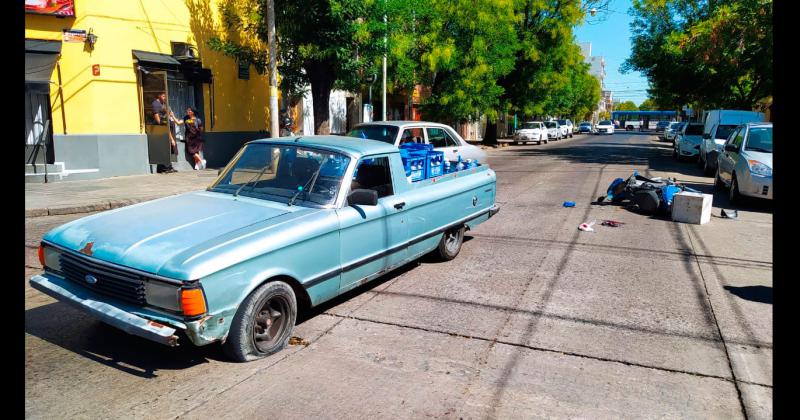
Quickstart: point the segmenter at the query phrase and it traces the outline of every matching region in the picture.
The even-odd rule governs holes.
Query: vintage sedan
[[[484,162],[487,157],[486,153],[480,148],[466,142],[457,132],[447,125],[433,122],[417,121],[376,121],[357,125],[346,135],[353,137],[376,140],[398,146],[408,142],[433,145],[435,150],[443,152],[446,159],[457,162],[459,155],[464,161],[469,160]]]
[[[336,136],[313,136],[305,138],[267,139],[247,143],[207,190],[187,193],[99,213],[63,225],[45,233],[38,253],[45,272],[29,279],[32,287],[130,333],[171,346],[177,346],[181,330],[195,346],[221,342],[225,353],[235,361],[255,360],[281,350],[290,338],[298,311],[313,307],[429,253],[445,261],[457,257],[466,231],[495,214],[496,175],[485,163],[414,182],[408,180],[399,148],[381,142]]]

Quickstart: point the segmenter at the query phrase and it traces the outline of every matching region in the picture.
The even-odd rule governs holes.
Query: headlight
[[[764,164],[758,161],[754,160],[748,160],[748,164],[750,172],[755,175],[764,176],[771,176],[772,174],[771,168]]]
[[[145,284],[145,297],[148,304],[153,306],[178,312],[182,310],[180,303],[180,292],[181,290],[179,286],[150,280]]]
[[[40,245],[39,252],[39,259],[42,266],[47,270],[58,272],[61,272],[60,258],[61,252],[57,249],[51,246]]]

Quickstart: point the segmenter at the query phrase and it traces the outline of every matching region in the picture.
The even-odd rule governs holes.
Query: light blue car
[[[53,229],[44,236],[39,254],[45,272],[30,279],[30,286],[127,332],[171,346],[178,345],[178,331],[182,331],[195,346],[221,342],[226,353],[236,361],[254,360],[279,351],[288,343],[298,312],[328,300],[431,252],[443,261],[455,258],[461,247],[465,231],[495,215],[496,175],[486,164],[411,183],[407,177],[398,148],[382,142],[344,137],[314,136],[302,138],[258,140],[246,144],[207,190],[182,194],[88,216]]]
[[[723,150],[718,156],[715,186],[719,188],[727,188],[729,192],[729,198],[732,203],[739,201],[742,196],[762,198],[771,200],[773,195],[772,180],[773,136],[773,123],[747,123],[736,128],[724,145]]]

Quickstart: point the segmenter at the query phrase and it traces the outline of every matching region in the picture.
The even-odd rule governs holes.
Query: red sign
[[[25,0],[25,9],[26,13],[53,15],[63,17],[75,17],[74,4],[74,0]]]
[[[100,66],[99,64],[96,64],[92,65],[92,72],[93,76],[99,76],[100,74]]]

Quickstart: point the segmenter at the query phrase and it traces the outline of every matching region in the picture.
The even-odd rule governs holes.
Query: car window
[[[398,127],[386,125],[362,125],[355,128],[348,133],[348,136],[353,137],[376,140],[394,145],[399,130]]]
[[[605,121],[601,121],[597,124],[600,125],[611,125],[611,122],[607,120],[603,120]]]
[[[691,124],[686,127],[685,131],[684,131],[686,135],[702,135],[704,127],[700,124]]]
[[[772,131],[773,133],[772,127],[751,127],[749,131],[745,150],[758,151],[768,153],[773,153]]]
[[[427,130],[428,138],[429,143],[434,145],[434,148],[457,147],[458,143],[442,128],[434,127],[429,127],[425,129]]]
[[[424,143],[424,138],[423,129],[420,127],[410,128],[404,129],[400,139],[400,144],[409,143]]]
[[[541,128],[540,123],[536,122],[527,122],[529,123],[524,123],[521,128],[522,129],[536,129]]]
[[[725,144],[727,145],[729,144],[733,144],[734,141],[736,137],[741,129],[739,128],[738,128],[731,132],[731,133],[728,137]]]
[[[376,191],[379,198],[393,195],[393,185],[388,157],[380,157],[376,158],[367,158],[363,159],[359,162],[353,177],[350,190],[351,192],[357,189],[367,189]]]
[[[737,132],[735,137],[733,141],[733,144],[740,148],[744,139],[745,129],[744,127]]]
[[[557,125],[553,122],[546,122],[544,123],[547,128],[555,128],[556,126]]]
[[[736,128],[738,126],[734,125],[720,125],[717,129],[715,134],[715,138],[718,139],[727,139],[730,135]]]

